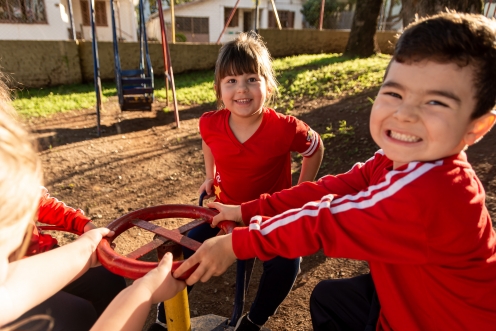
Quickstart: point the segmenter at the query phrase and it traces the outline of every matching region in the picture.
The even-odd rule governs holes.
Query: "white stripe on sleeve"
[[[308,131],[313,133],[308,136],[312,138],[310,146],[307,149],[307,150],[300,154],[305,157],[312,155],[315,151],[319,145],[320,139],[321,141],[320,135],[311,129]]]
[[[300,209],[292,209],[273,217],[262,223],[262,216],[254,216],[250,221],[249,230],[260,231],[261,235],[266,235],[279,227],[284,226],[296,221],[304,216],[314,217],[318,215],[321,209],[328,208],[334,214],[346,211],[352,209],[365,209],[373,206],[379,202],[393,195],[404,187],[432,169],[442,165],[443,161],[441,160],[434,163],[429,163],[411,162],[405,170],[401,171],[392,171],[388,174],[383,182],[372,186],[366,191],[362,191],[353,195],[347,195],[339,199],[333,201],[334,195],[330,194],[325,196],[318,202],[309,202]],[[396,175],[404,175],[398,179],[392,182],[392,177]],[[366,198],[358,202],[354,202],[361,198]],[[380,188],[385,188],[384,190],[377,192]]]

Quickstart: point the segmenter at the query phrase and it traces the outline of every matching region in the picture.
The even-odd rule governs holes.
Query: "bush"
[[[175,34],[176,42],[186,42],[187,40],[186,36],[184,34],[180,33],[177,33]]]

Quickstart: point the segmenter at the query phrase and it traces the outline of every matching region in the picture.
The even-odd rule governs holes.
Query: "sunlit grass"
[[[302,55],[283,58],[274,60],[274,66],[279,84],[279,96],[274,107],[290,111],[296,101],[324,97],[335,99],[356,94],[377,86],[381,83],[384,71],[390,59],[389,55],[380,55],[365,59],[348,59],[336,54],[318,54],[314,55]],[[95,107],[96,101],[94,86],[90,84],[77,84],[37,89],[27,89],[15,91],[14,107],[25,117],[47,116],[55,113]],[[179,104],[184,105],[215,104],[215,94],[213,90],[214,70],[208,70],[175,75],[176,94]],[[158,101],[165,101],[164,77],[156,77],[155,82],[155,96]],[[109,97],[116,95],[115,82],[104,82],[102,86],[104,103]]]

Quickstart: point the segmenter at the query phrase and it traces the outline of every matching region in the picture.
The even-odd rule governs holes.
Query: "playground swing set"
[[[102,265],[112,272],[131,279],[139,279],[159,264],[137,260],[156,249],[159,259],[167,252],[172,252],[175,260],[172,270],[176,270],[182,262],[177,260],[182,259],[181,246],[197,251],[201,244],[185,236],[188,231],[206,222],[211,223],[217,211],[202,207],[205,191],[199,198],[199,206],[181,205],[163,205],[145,208],[131,212],[111,222],[107,227],[115,232],[114,236],[104,238],[97,248],[97,254]],[[112,23],[114,61],[118,99],[121,110],[151,110],[154,99],[154,77],[149,52],[144,19],[143,0],[139,0],[139,28],[140,60],[138,69],[125,70],[121,68],[116,30],[114,4],[110,0]],[[236,262],[236,282],[233,314],[230,319],[212,314],[190,319],[187,290],[185,289],[173,298],[164,303],[167,319],[167,327],[169,331],[199,331],[232,330],[243,313],[245,299],[254,264],[254,259]],[[135,226],[154,233],[155,237],[151,242],[124,256],[115,252],[111,245],[117,236]],[[179,129],[179,118],[173,73],[161,1],[158,2],[166,85],[167,105],[169,104],[168,91],[171,84],[175,113],[176,125]],[[94,0],[89,2],[94,68],[94,82],[97,102],[96,106],[97,120],[97,134],[100,138],[101,84],[95,26]],[[189,218],[195,220],[174,230],[166,229],[148,222],[155,220],[169,218]],[[231,233],[236,223],[225,220],[218,225],[222,233]],[[217,42],[218,44],[234,15],[239,2],[237,1]],[[274,1],[271,0],[279,30],[281,26]],[[52,226],[42,226],[40,230],[65,230]],[[196,265],[182,276],[185,280],[196,269]],[[255,30],[258,30],[258,14],[256,16]],[[256,15],[260,1],[256,0]]]
[[[154,101],[154,77],[148,45],[144,15],[144,5],[143,0],[140,0],[138,8],[138,40],[140,48],[139,67],[135,69],[122,70],[121,66],[115,17],[114,3],[110,0],[112,29],[114,61],[114,68],[118,99],[121,111],[132,110],[152,110],[152,105]],[[169,81],[172,89],[173,102],[176,126],[178,129],[180,126],[178,108],[173,74],[169,48],[167,41],[166,27],[165,27],[161,2],[159,1],[163,57],[164,63],[164,74],[166,81],[165,87],[167,106],[169,106]],[[102,102],[102,93],[98,53],[98,46],[96,34],[94,5],[93,0],[89,2],[90,20],[92,39],[92,49],[94,69],[94,83],[96,96],[97,136],[101,137],[100,120],[100,114]]]
[[[151,110],[154,99],[154,76],[148,46],[144,14],[144,5],[143,0],[139,0],[138,13],[139,26],[138,30],[140,50],[139,68],[123,70],[121,66],[116,26],[114,5],[113,0],[110,1],[114,59],[114,68],[118,99],[121,111],[132,110]],[[167,32],[163,15],[162,2],[158,1],[159,16],[161,29],[162,52],[163,54],[166,100],[169,107],[169,82],[172,92],[176,127],[180,128],[180,124],[173,72],[169,46],[167,40]],[[96,97],[97,137],[101,137],[100,118],[100,113],[102,106],[102,90],[101,83],[95,22],[94,0],[89,2],[90,21],[92,40],[92,49],[94,68],[94,82]],[[237,9],[240,0],[237,1],[217,41],[218,45]],[[282,29],[277,10],[274,0],[271,0],[278,28]],[[255,11],[255,31],[258,31],[258,12],[259,0],[256,0]],[[173,42],[174,40],[174,18],[173,9],[174,5],[172,0],[171,6]]]

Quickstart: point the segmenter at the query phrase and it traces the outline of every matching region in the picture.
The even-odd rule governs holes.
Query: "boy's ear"
[[[496,122],[496,110],[492,110],[492,111],[484,115],[483,116],[472,121],[470,125],[469,129],[466,134],[465,137],[466,142],[469,146],[474,144],[481,140],[486,133],[489,132]]]

